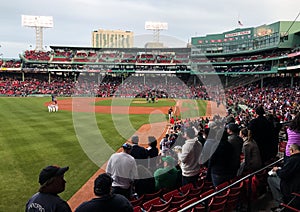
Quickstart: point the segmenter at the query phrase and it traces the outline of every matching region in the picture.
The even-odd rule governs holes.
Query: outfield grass
[[[0,98],[0,103],[1,107],[0,114],[0,124],[1,128],[0,135],[0,182],[1,186],[0,201],[0,211],[24,211],[24,207],[26,202],[31,195],[37,191],[38,187],[38,175],[42,167],[52,164],[56,164],[64,166],[70,166],[70,171],[66,174],[67,186],[66,190],[61,196],[65,199],[70,198],[75,191],[79,189],[86,180],[99,168],[89,160],[82,150],[75,135],[72,120],[72,112],[60,111],[57,113],[48,113],[47,109],[44,105],[44,101],[49,101],[49,98]]]
[[[175,106],[176,102],[175,100],[171,99],[159,99],[159,101],[154,103],[150,102],[152,103],[147,102],[145,98],[116,98],[112,99],[109,99],[96,102],[95,105],[100,106],[112,106],[110,105],[119,106],[132,106],[151,107],[166,107]]]
[[[182,112],[180,116],[180,118],[184,119],[187,118],[194,117],[205,116],[206,112],[206,108],[207,104],[205,101],[197,100],[189,100],[185,102],[183,102],[182,107],[184,108],[188,108],[188,110]]]
[[[60,111],[56,113],[48,113],[44,103],[49,101],[49,98],[8,98],[2,97],[0,100],[0,162],[0,182],[1,186],[0,203],[0,211],[24,211],[26,202],[38,189],[38,176],[41,168],[51,164],[55,164],[63,166],[70,166],[70,170],[66,173],[65,178],[67,182],[66,189],[60,196],[67,200],[100,168],[89,159],[80,146],[79,140],[74,128],[74,117],[70,111]],[[101,134],[112,149],[117,150],[124,141],[144,124],[155,121],[165,121],[164,115],[132,115],[129,118],[132,126],[125,136],[120,134],[114,127],[115,123],[122,123],[123,119],[128,118],[124,115],[112,116],[108,114],[95,114],[98,127]],[[110,155],[99,155],[102,161],[106,161]],[[87,124],[85,131],[87,135],[93,134]],[[82,122],[87,118],[85,114],[78,113]],[[126,130],[128,126],[120,124]]]

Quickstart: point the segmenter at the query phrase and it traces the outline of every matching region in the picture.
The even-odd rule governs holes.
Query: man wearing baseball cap
[[[64,178],[64,174],[70,167],[63,167],[55,166],[51,165],[44,168],[40,173],[39,178],[39,182],[40,186],[39,191],[30,198],[26,205],[26,212],[37,212],[41,211],[50,212],[72,212],[67,202],[60,198],[58,194],[64,191],[66,182]]]

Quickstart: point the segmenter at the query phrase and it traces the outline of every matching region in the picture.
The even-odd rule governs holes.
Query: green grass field
[[[160,99],[158,102],[154,103],[149,103],[143,98],[138,98],[134,99],[128,98],[113,98],[115,99],[110,99],[96,102],[95,105],[100,106],[109,106],[113,105],[118,106],[133,106],[152,107],[161,107],[168,106],[166,107],[175,106],[176,102],[175,100],[171,99]]]
[[[66,190],[60,196],[67,200],[100,168],[88,158],[81,147],[79,140],[74,128],[74,114],[69,111],[60,111],[56,113],[48,113],[44,103],[51,99],[38,97],[28,98],[9,98],[1,97],[0,102],[0,173],[1,171],[0,180],[1,187],[0,202],[0,211],[24,211],[26,202],[38,189],[38,176],[41,168],[51,164],[55,164],[63,166],[69,166],[70,170],[66,173],[65,178],[67,182]],[[106,142],[113,150],[117,150],[126,139],[114,128],[114,124],[121,122],[124,115],[112,116],[108,114],[96,114],[96,121],[99,129]],[[130,120],[132,127],[127,133],[128,138],[141,126],[149,122],[149,115],[130,115]],[[165,116],[161,115],[151,117],[151,121],[165,121]],[[99,160],[105,162],[112,152],[108,152],[107,154],[99,155]],[[86,118],[85,114],[76,114],[78,120],[83,123]],[[85,130],[87,137],[96,138],[89,131],[89,126],[85,126]]]

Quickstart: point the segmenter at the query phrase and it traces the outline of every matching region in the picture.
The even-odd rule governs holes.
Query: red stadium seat
[[[170,205],[170,204],[172,200],[171,198],[170,200],[166,202],[161,199],[160,197],[157,197],[144,203],[143,204],[143,208],[147,211],[164,211],[171,206]]]
[[[140,196],[138,199],[134,199],[130,200],[131,203],[133,207],[138,206],[139,206],[143,203],[144,197],[144,195]]]
[[[135,206],[133,209],[134,212],[143,212],[145,211],[141,208],[143,207],[137,206]]]
[[[188,183],[190,184],[187,184],[183,186],[179,187],[179,191],[184,195],[184,194],[188,194],[191,188],[193,188],[193,184],[192,183]]]
[[[161,197],[160,196],[163,190],[161,189],[157,191],[157,192],[149,194],[144,194],[144,200],[150,200],[157,197]]]
[[[180,209],[182,209],[192,204],[193,203],[198,201],[200,199],[197,198],[193,198],[180,205]],[[186,211],[190,211],[193,209],[190,209]]]

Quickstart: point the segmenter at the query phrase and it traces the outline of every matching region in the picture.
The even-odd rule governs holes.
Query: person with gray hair
[[[137,135],[133,135],[131,139],[132,145],[132,149],[130,153],[130,154],[136,161],[137,165],[142,165],[146,167],[147,167],[148,163],[148,159],[147,161],[148,156],[147,152],[145,148],[139,145],[139,137]]]

